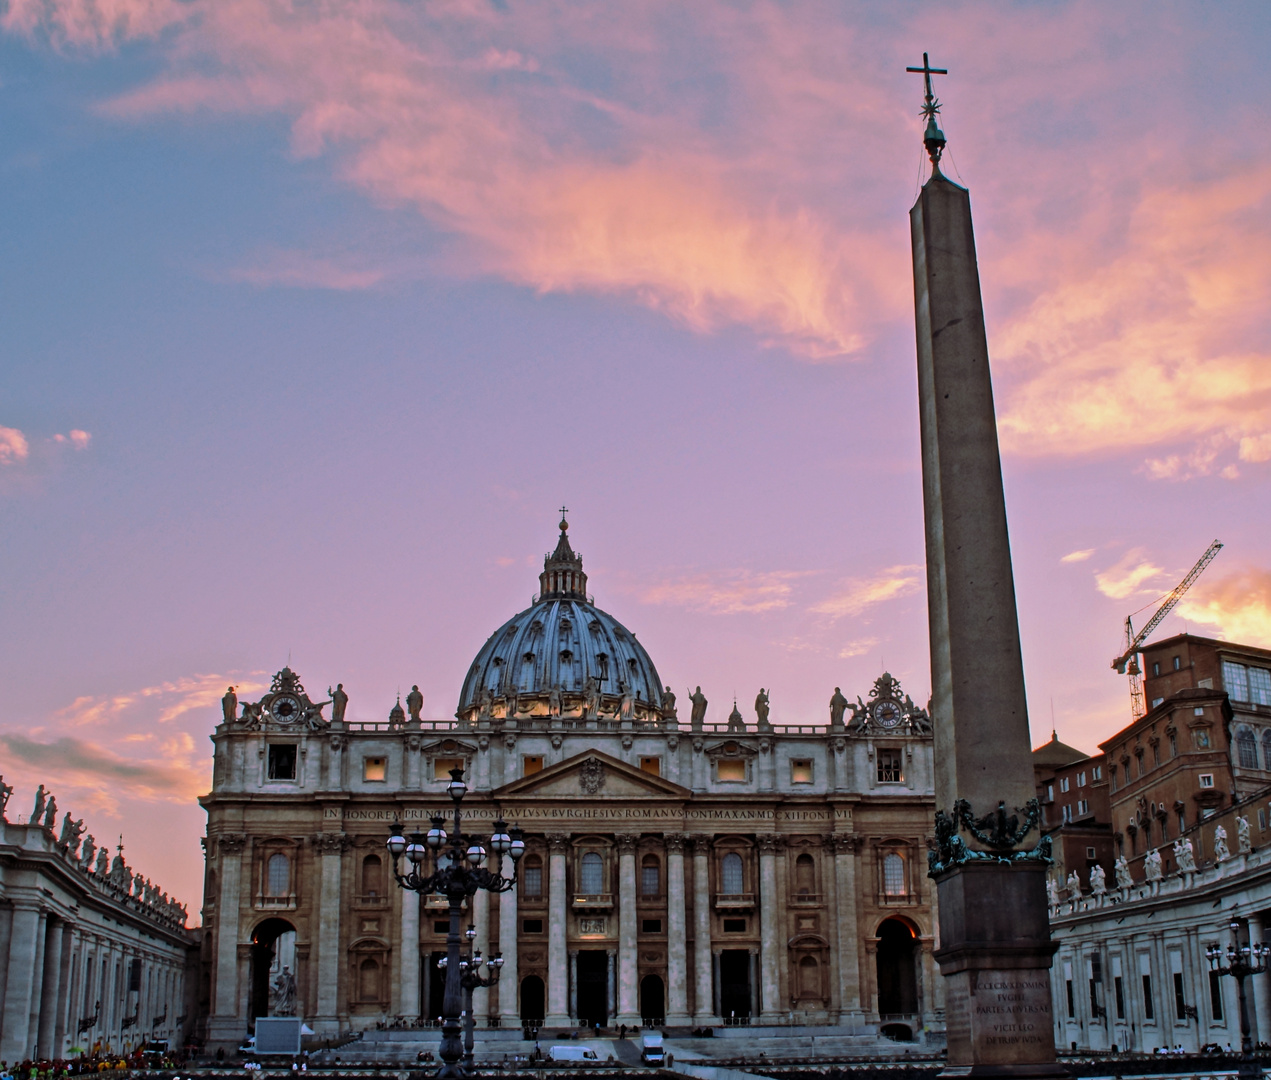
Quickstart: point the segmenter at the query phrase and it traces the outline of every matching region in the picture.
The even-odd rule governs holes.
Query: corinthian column
[[[638,995],[638,965],[636,927],[636,889],[635,850],[638,836],[630,834],[616,835],[619,854],[619,944],[618,967],[618,1011],[616,1023],[639,1027],[640,1022]]]
[[[547,1012],[545,1027],[569,1026],[568,1003],[567,908],[566,875],[566,858],[570,839],[568,834],[549,834],[547,838],[549,849],[549,902],[548,947]]]
[[[692,1022],[687,1007],[686,920],[683,846],[686,838],[681,834],[665,834],[666,847],[668,924],[667,987],[666,1024],[674,1026],[687,1026]]]
[[[784,906],[777,894],[776,853],[782,838],[774,834],[762,834],[757,837],[760,850],[760,893],[759,897],[761,928],[761,1023],[777,1023],[781,1014],[778,915]]]
[[[710,834],[697,834],[689,837],[693,850],[694,938],[694,1023],[706,1026],[718,1021],[714,1008],[711,935],[711,915],[708,859],[711,840]]]
[[[221,834],[215,838],[216,851],[219,858],[220,893],[216,905],[214,996],[213,1013],[209,1026],[210,1040],[214,1043],[230,1043],[242,1037],[246,1018],[239,1016],[240,1007],[245,1007],[244,994],[240,995],[237,976],[238,960],[239,915],[242,853],[246,844],[246,836],[242,834]]]
[[[859,1024],[864,1020],[860,987],[859,930],[857,912],[856,871],[856,854],[860,846],[859,836],[831,836],[834,854],[834,877],[837,902],[838,962],[838,989],[840,1022]]]
[[[518,913],[517,904],[517,887],[499,894],[499,948],[504,961],[498,985],[500,1023],[502,1027],[514,1028],[519,1025],[519,976],[517,958]]]
[[[398,1015],[411,1019],[420,1017],[420,910],[423,900],[419,894],[412,891],[399,889],[401,904],[401,941]]]
[[[316,838],[316,845],[321,853],[318,944],[318,997],[314,1027],[317,1034],[333,1034],[339,1032],[338,997],[337,993],[341,975],[340,934],[342,855],[350,839],[343,833],[319,833]]]

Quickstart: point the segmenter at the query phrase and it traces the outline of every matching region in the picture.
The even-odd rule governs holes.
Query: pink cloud
[[[229,279],[259,286],[277,286],[328,289],[346,291],[361,291],[372,287],[383,280],[386,272],[382,269],[344,264],[336,258],[315,255],[299,251],[272,251],[263,254],[250,264],[237,267],[228,272]]]
[[[640,592],[640,599],[647,604],[683,607],[692,610],[715,614],[759,613],[788,607],[792,603],[793,582],[807,574],[793,571],[776,571],[760,572],[738,569],[695,573],[666,579],[645,588]]]
[[[853,578],[841,582],[837,590],[809,608],[812,613],[828,615],[834,620],[862,613],[873,606],[913,594],[922,588],[925,580],[923,566],[898,565],[887,568],[867,577]],[[869,645],[875,644],[871,638]]]
[[[60,433],[53,435],[53,442],[67,444],[68,443],[78,450],[86,449],[91,439],[91,433],[80,429],[73,429],[66,436]]]
[[[29,446],[25,435],[18,429],[0,426],[0,466],[12,464],[27,459],[29,452]]]

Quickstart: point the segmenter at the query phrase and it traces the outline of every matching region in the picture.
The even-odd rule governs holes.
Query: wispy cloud
[[[1199,582],[1179,604],[1178,613],[1188,620],[1209,624],[1216,628],[1215,632],[1230,640],[1262,647],[1271,647],[1271,571],[1259,568],[1250,568],[1240,572]]]
[[[1060,562],[1067,564],[1081,562],[1087,560],[1094,554],[1096,549],[1082,549],[1073,551],[1061,557]]]
[[[22,431],[14,428],[0,426],[0,466],[12,464],[27,459],[29,452],[28,442]]]
[[[834,620],[853,615],[858,615],[873,606],[913,594],[923,588],[925,569],[917,565],[898,565],[886,568],[869,577],[844,579],[835,592],[808,608],[810,612],[829,616]]]
[[[53,436],[53,441],[62,444],[68,444],[78,450],[86,449],[91,440],[91,433],[80,429],[73,429],[67,434],[58,433]]]
[[[641,600],[648,604],[675,606],[712,614],[756,613],[788,607],[792,601],[793,583],[808,572],[788,571],[759,572],[740,569],[696,573],[668,578],[644,589],[638,594]]]
[[[372,287],[384,280],[386,273],[385,269],[363,265],[364,259],[319,255],[303,251],[272,250],[259,253],[249,262],[231,269],[226,274],[227,279],[263,287],[276,286],[300,288],[317,288],[344,291],[361,291]]]
[[[251,693],[265,688],[268,684],[251,677],[243,679],[217,674],[205,674],[185,677],[120,694],[79,697],[54,715],[55,721],[76,726],[99,725],[109,720],[130,716],[150,722],[166,724],[192,711],[216,707],[228,684],[234,683],[240,693]]]
[[[1151,592],[1156,590],[1143,590],[1142,586],[1163,574],[1164,570],[1147,559],[1142,548],[1136,548],[1126,553],[1117,563],[1103,571],[1096,572],[1095,579],[1099,592],[1112,599],[1123,599],[1139,592]]]
[[[845,659],[868,654],[878,643],[880,639],[873,637],[852,640],[839,649],[838,656]]]

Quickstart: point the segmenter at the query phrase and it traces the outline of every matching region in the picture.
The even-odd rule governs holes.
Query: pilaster
[[[687,838],[693,850],[694,968],[694,1023],[703,1027],[719,1022],[719,1008],[714,989],[712,944],[711,939],[711,900],[709,870],[709,856],[712,837],[708,834],[693,834]]]
[[[687,1003],[687,956],[684,853],[685,835],[677,833],[665,834],[668,927],[666,1022],[668,1026],[687,1026],[692,1022]]]
[[[756,837],[759,846],[760,878],[759,902],[761,923],[760,1004],[761,1010],[760,1021],[767,1024],[778,1023],[783,1012],[780,996],[780,954],[783,950],[779,940],[778,927],[778,912],[784,909],[777,887],[776,855],[783,839],[777,834],[761,834]]]
[[[498,894],[499,916],[499,946],[504,962],[498,985],[499,1014],[502,1027],[517,1028],[520,1022],[519,1003],[519,981],[517,938],[518,932],[517,887]]]
[[[638,836],[634,834],[619,834],[615,836],[619,855],[619,945],[618,968],[618,1011],[616,1023],[639,1027],[640,1022],[638,992],[638,961],[636,927],[636,882],[635,853]]]
[[[547,1027],[569,1026],[568,1001],[567,908],[566,862],[570,841],[570,834],[548,834],[549,856],[549,885],[547,1015],[544,1022]]]

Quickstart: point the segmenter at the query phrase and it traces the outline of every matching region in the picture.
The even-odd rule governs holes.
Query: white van
[[[642,1035],[641,1040],[641,1060],[646,1064],[660,1066],[664,1064],[665,1058],[662,1033],[650,1032]]]
[[[588,1046],[582,1045],[556,1045],[549,1048],[548,1056],[552,1062],[568,1062],[599,1061],[598,1056],[595,1050]]]

